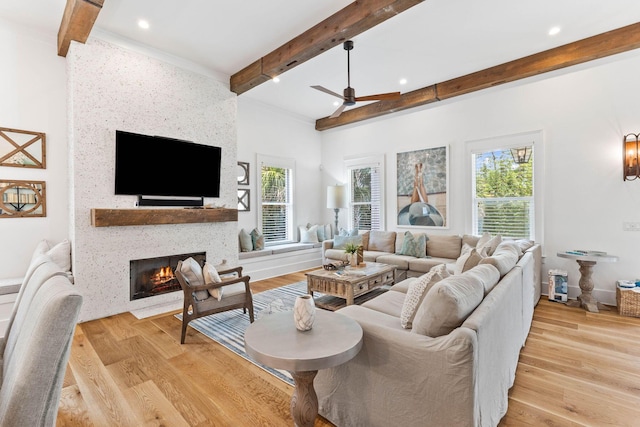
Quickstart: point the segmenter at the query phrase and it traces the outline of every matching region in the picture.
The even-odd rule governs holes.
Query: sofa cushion
[[[408,291],[410,284],[419,279],[417,278],[419,277],[410,277],[398,283],[393,285],[390,289],[392,291],[400,292],[406,294]]]
[[[416,312],[418,308],[429,291],[437,282],[449,276],[445,264],[440,264],[432,269],[427,273],[410,283],[409,288],[406,294],[400,316],[401,326],[406,329],[411,329]]]
[[[462,237],[462,244],[464,245],[465,243],[472,247],[476,247],[479,240],[481,236],[472,235],[468,234],[464,234]]]
[[[413,234],[409,231],[407,231],[403,234],[399,233],[398,232],[395,245],[396,249],[396,254],[401,255],[406,255],[418,258],[422,258],[426,257],[426,243],[428,239],[426,234],[422,233]]]
[[[409,262],[415,258],[411,256],[403,255],[389,254],[385,254],[377,257],[376,262],[387,264],[394,265],[401,270],[407,270],[409,267]]]
[[[490,264],[482,264],[476,266],[469,270],[464,273],[464,275],[473,277],[480,282],[483,286],[485,297],[493,289],[500,279],[500,274],[497,268]]]
[[[454,274],[460,274],[474,267],[484,258],[481,253],[479,253],[477,249],[469,246],[465,244],[462,249],[460,257],[456,261],[454,269]]]
[[[492,256],[487,257],[481,260],[478,264],[490,264],[496,267],[500,273],[501,277],[507,274],[516,264],[519,258],[519,249],[515,243],[507,241],[504,241],[497,247]]]
[[[365,251],[363,254],[364,261],[367,262],[376,262],[377,260],[380,256],[393,255],[395,255],[391,253],[378,251],[374,251],[368,250],[370,251]]]
[[[427,256],[453,259],[457,259],[460,255],[462,243],[462,238],[457,235],[430,235],[427,244]]]
[[[388,291],[362,304],[363,307],[380,312],[399,318],[400,316],[405,298],[405,294],[400,292],[390,292]]]
[[[249,252],[253,250],[253,242],[250,234],[251,233],[247,232],[244,228],[240,230],[239,235],[239,241],[240,251],[243,252]]]
[[[436,257],[428,257],[426,258],[414,258],[409,261],[409,270],[414,272],[423,274],[428,272],[434,267],[440,264],[446,264],[450,263],[455,262],[455,259],[442,258]]]
[[[417,312],[413,322],[412,332],[431,337],[436,337],[445,335],[458,328],[480,303],[483,299],[484,291],[482,284],[474,277],[462,274],[451,276],[435,284],[425,297]]]
[[[396,233],[392,232],[378,231],[375,230],[370,232],[369,236],[368,249],[370,251],[377,251],[382,252],[395,253],[395,243]]]

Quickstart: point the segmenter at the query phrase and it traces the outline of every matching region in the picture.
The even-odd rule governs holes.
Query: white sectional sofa
[[[540,296],[541,247],[535,244],[518,258],[504,257],[486,262],[459,274],[444,278],[429,289],[418,307],[411,329],[403,328],[400,320],[407,293],[422,278],[409,278],[393,286],[391,290],[359,306],[348,306],[335,312],[355,319],[364,329],[364,343],[362,349],[354,359],[338,367],[320,371],[315,380],[320,414],[338,426],[467,426],[496,426],[507,410],[509,388],[513,385],[520,350],[526,340],[531,325],[534,307]],[[502,243],[495,252],[512,251],[506,246],[514,243]]]

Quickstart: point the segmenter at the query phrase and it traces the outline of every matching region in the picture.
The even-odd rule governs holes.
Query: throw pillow
[[[245,229],[241,229],[239,233],[240,246],[241,252],[249,252],[253,250],[253,242],[251,236]]]
[[[486,242],[483,246],[483,248],[486,252],[486,256],[491,256],[502,241],[502,239],[501,235],[496,235]]]
[[[477,249],[465,244],[462,249],[460,257],[456,261],[454,269],[454,274],[460,274],[472,268],[478,264],[484,257],[479,253],[478,253]]]
[[[404,235],[404,239],[401,247],[397,255],[406,255],[415,257],[420,258],[426,258],[426,247],[427,237],[425,234],[421,234],[414,236],[410,231],[406,231]]]
[[[368,248],[369,251],[375,251],[382,252],[395,253],[395,246],[396,232],[388,231],[371,231],[369,235]]]
[[[366,231],[366,232],[362,234],[361,233],[363,250],[368,250],[369,239],[370,235],[370,231]]]
[[[449,276],[445,264],[441,264],[434,267],[427,273],[419,277],[418,279],[411,282],[404,300],[400,318],[402,327],[406,329],[411,329],[416,312],[423,300],[425,296],[434,285],[441,280]]]
[[[358,245],[362,245],[362,236],[335,236],[334,239],[333,249],[339,249],[344,250],[348,243],[352,243]]]
[[[252,240],[252,244],[253,250],[263,250],[264,248],[264,236],[261,231],[256,228],[255,228],[251,231],[250,235]]]
[[[32,261],[40,255],[45,254],[63,271],[66,272],[71,271],[71,249],[69,240],[66,239],[52,247],[47,240],[43,240],[39,243],[34,251],[32,258]]]
[[[222,281],[216,269],[211,263],[205,262],[203,269],[203,276],[205,284],[218,283]],[[219,301],[222,299],[223,288],[217,288],[215,289],[209,289],[208,293]]]
[[[318,226],[314,225],[308,229],[302,226],[299,227],[300,239],[300,243],[318,243],[318,236],[317,232]]]
[[[325,240],[329,240],[332,239],[333,235],[332,232],[332,228],[331,224],[326,224],[322,227],[324,227],[324,230]]]
[[[416,314],[411,332],[420,334],[435,338],[449,333],[460,326],[482,301],[484,294],[483,286],[475,278],[465,275],[454,275],[435,284],[425,297]]]
[[[343,228],[340,228],[339,235],[343,237],[357,236],[358,235],[358,231],[357,229],[347,230]]]
[[[202,268],[194,258],[190,257],[185,260],[182,263],[180,270],[185,280],[189,286],[200,286],[204,284],[204,278]],[[194,298],[198,301],[201,301],[209,297],[209,293],[205,290],[201,290],[193,293]]]

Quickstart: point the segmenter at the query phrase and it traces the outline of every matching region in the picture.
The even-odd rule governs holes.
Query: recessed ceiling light
[[[403,78],[399,80],[399,84],[402,85],[408,84],[407,83],[407,79],[405,78]]]
[[[552,36],[557,35],[561,30],[562,29],[558,26],[553,26],[548,32],[549,35]]]
[[[138,20],[138,26],[143,29],[149,29],[150,26],[148,21],[143,19],[139,19],[141,20]]]
[[[337,106],[336,107],[340,105],[340,102],[338,101],[334,101],[333,104],[333,106]]]
[[[275,83],[279,83],[280,81],[279,77],[275,77],[271,80]]]

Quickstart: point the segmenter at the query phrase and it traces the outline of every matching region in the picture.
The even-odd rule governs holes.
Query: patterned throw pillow
[[[400,251],[395,254],[402,255],[406,255],[415,257],[420,258],[426,258],[426,243],[428,239],[425,234],[419,234],[416,238],[410,231],[406,231],[404,235],[404,239]]]
[[[411,283],[407,292],[403,305],[400,318],[402,327],[406,329],[411,329],[414,318],[418,308],[429,291],[437,282],[449,276],[445,263],[436,266],[432,267],[430,271]]]
[[[252,241],[253,250],[263,250],[264,248],[264,237],[261,231],[256,228],[254,228],[250,233]]]

